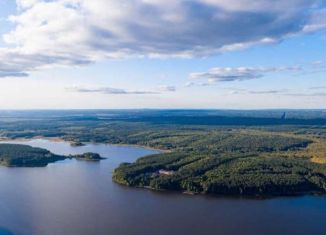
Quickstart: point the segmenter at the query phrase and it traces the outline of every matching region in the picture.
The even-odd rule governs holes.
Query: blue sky
[[[84,0],[55,0],[51,1],[33,0],[0,0],[0,94],[0,109],[103,108],[216,108],[239,109],[282,108],[326,108],[326,13],[324,1],[289,0],[288,2],[259,0],[248,7],[248,0],[237,1],[214,0],[182,1],[138,0],[116,2],[108,0],[95,0],[91,3]]]

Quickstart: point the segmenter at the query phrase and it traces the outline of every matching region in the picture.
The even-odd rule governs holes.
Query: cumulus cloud
[[[326,27],[326,9],[322,9],[322,10],[317,11],[312,14],[310,20],[309,24],[308,24],[304,26],[302,31],[305,32],[314,32],[318,30],[322,29]]]
[[[19,72],[24,73],[44,66],[84,64],[107,58],[124,58],[134,56],[162,57],[163,56],[184,57],[205,56],[231,50],[242,49],[258,43],[274,43],[293,35],[312,32],[326,27],[325,20],[324,0],[258,0],[254,1],[244,0],[111,0],[16,0],[18,7],[17,14],[9,18],[16,26],[13,30],[3,35],[4,42],[9,46],[1,51],[1,57],[11,60],[8,54],[14,53],[18,56],[45,58],[39,63],[31,64],[27,61]]]
[[[48,55],[40,53],[38,54],[34,54],[22,53],[16,49],[6,49],[0,48],[0,77],[17,77],[28,76],[28,72],[30,72],[39,68],[44,68],[48,66],[74,66],[78,65],[89,64],[91,61],[86,58],[82,56],[74,58],[73,55],[66,56],[54,55]]]
[[[206,85],[214,84],[217,82],[225,82],[240,81],[260,78],[265,76],[265,74],[270,73],[282,72],[289,71],[298,71],[302,69],[300,66],[296,66],[292,67],[279,67],[265,68],[243,67],[232,68],[228,67],[225,68],[221,67],[212,68],[206,72],[195,72],[190,74],[188,78],[196,80],[201,79],[206,79],[207,81]]]

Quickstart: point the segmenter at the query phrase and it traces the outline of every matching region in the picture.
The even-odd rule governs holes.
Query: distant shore
[[[27,138],[21,138],[23,137],[17,138],[0,138],[0,144],[1,142],[12,141],[19,141],[26,142],[32,140],[46,140],[56,142],[64,142],[68,143],[73,147],[83,147],[81,146],[73,146],[74,141],[65,140],[64,138],[60,137],[51,137],[37,136],[33,136],[35,137]],[[103,144],[115,146],[130,147],[136,147],[150,150],[157,151],[161,153],[169,153],[172,151],[170,150],[166,150],[162,149],[154,148],[148,146],[136,144],[116,144],[104,142],[79,142],[85,145],[90,144]]]

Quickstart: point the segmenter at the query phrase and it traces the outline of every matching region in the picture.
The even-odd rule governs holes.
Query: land
[[[161,154],[143,157],[132,163],[123,163],[114,171],[113,180],[118,183],[126,186],[150,188],[156,190],[172,190],[190,193],[267,196],[282,195],[313,194],[326,194],[326,110],[279,110],[247,111],[203,110],[112,110],[108,111],[104,110],[89,111],[80,111],[64,111],[0,113],[0,136],[4,138],[32,138],[37,136],[61,138],[71,142],[88,142],[137,145],[164,150]]]
[[[326,158],[326,141],[316,138],[292,134],[288,134],[257,130],[231,129],[233,130],[219,130],[196,134],[184,132],[180,135],[164,135],[158,142],[167,143],[172,152],[140,158],[134,163],[125,163],[115,170],[113,177],[114,181],[124,185],[138,187],[148,187],[158,190],[175,190],[196,193],[242,195],[288,195],[314,193],[324,194],[326,187],[326,165],[322,163]]]
[[[74,158],[80,160],[95,161],[99,161],[103,159],[99,154],[90,152],[75,155],[71,155],[67,156],[54,154],[47,150],[42,148],[38,148],[20,144],[0,144],[0,165],[10,167],[42,167],[46,166],[50,163],[53,163],[57,161],[64,160],[68,158]]]
[[[85,146],[85,144],[81,142],[73,142],[72,141],[71,146],[76,147]]]
[[[97,153],[88,152],[86,153],[74,155],[70,155],[70,157],[75,158],[79,160],[94,161],[99,161],[105,158],[102,157]]]
[[[0,144],[0,165],[11,167],[42,167],[57,161],[66,159],[66,157],[64,156],[54,154],[49,151],[45,149],[32,147],[31,146],[16,144]]]

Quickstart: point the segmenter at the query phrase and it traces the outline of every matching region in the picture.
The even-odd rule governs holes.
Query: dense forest
[[[105,159],[98,154],[99,153],[85,152],[87,153],[72,155],[70,155],[71,158],[75,158],[79,160],[94,161],[99,161],[103,159]]]
[[[59,160],[63,160],[67,157],[64,156],[56,155],[52,153],[47,150],[41,148],[37,148],[25,145],[13,144],[0,144],[0,165],[8,166],[12,167],[16,166],[37,167],[45,166],[50,163],[55,162]]]
[[[59,155],[54,154],[49,151],[45,149],[28,146],[28,145],[0,143],[0,165],[11,167],[42,167],[46,166],[50,163],[52,163],[60,160],[64,160],[68,158],[74,158],[79,160],[94,161],[99,161],[103,159],[100,155],[96,153],[88,152],[81,154],[71,155],[67,156]]]
[[[175,190],[196,193],[208,193],[242,195],[289,195],[307,193],[326,193],[326,111],[320,110],[229,111],[203,110],[199,111],[189,110],[150,110],[108,111],[98,110],[96,111],[68,111],[0,113],[0,135],[4,138],[58,137],[73,143],[94,142],[139,145],[155,148],[162,150],[161,154],[140,158],[134,163],[124,163],[114,171],[113,180],[118,183],[129,186],[140,187],[147,187],[158,190]]]
[[[169,189],[200,193],[236,194],[253,195],[277,195],[294,194],[314,192],[325,193],[326,187],[326,165],[312,162],[308,155],[297,156],[293,153],[301,152],[298,147],[292,147],[306,144],[306,142],[298,140],[297,144],[293,145],[293,140],[290,140],[288,146],[283,146],[282,150],[270,150],[269,148],[257,151],[256,145],[248,151],[241,151],[244,149],[249,150],[245,141],[242,148],[238,148],[242,144],[238,142],[235,149],[232,143],[230,146],[223,146],[226,151],[217,153],[204,153],[193,151],[186,152],[177,150],[170,153],[164,153],[157,156],[149,156],[139,159],[134,163],[125,163],[115,170],[114,175],[114,180],[119,183],[127,186],[148,187],[155,189]],[[264,146],[264,140],[268,146],[273,145],[272,140],[268,138],[259,142],[260,146]]]

